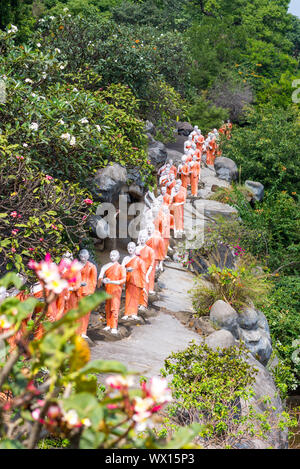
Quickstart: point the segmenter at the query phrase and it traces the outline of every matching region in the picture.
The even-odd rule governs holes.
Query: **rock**
[[[117,199],[122,187],[126,184],[127,178],[127,170],[119,164],[115,163],[99,170],[98,170],[92,182],[92,186],[91,190],[96,200],[103,202],[113,202]]]
[[[219,157],[215,159],[214,167],[215,171],[218,178],[224,180],[231,183],[233,181],[237,180],[238,178],[238,169],[234,161],[228,158],[224,157]]]
[[[176,150],[167,149],[167,158],[173,160],[173,163],[177,166],[180,164],[182,159],[183,153],[180,152]]]
[[[260,311],[256,310],[258,317],[258,327],[265,331],[269,336],[270,338],[270,330],[268,322],[264,314]]]
[[[263,200],[264,194],[264,185],[258,182],[250,181],[249,180],[245,182],[245,186],[253,195],[253,199],[256,201],[260,202]]]
[[[238,319],[238,323],[240,327],[246,330],[254,330],[258,328],[258,315],[255,309],[249,307],[247,308],[246,308],[239,314]]]
[[[158,167],[164,164],[167,158],[167,151],[165,145],[161,142],[155,141],[155,143],[149,145],[148,150],[148,155],[150,159],[152,164],[157,167]]]
[[[145,128],[145,133],[147,134],[156,135],[156,130],[154,125],[151,121],[147,120],[146,119]]]
[[[142,200],[144,195],[144,191],[142,187],[135,183],[134,183],[130,185],[128,191],[131,197],[135,200],[140,201]]]
[[[271,356],[272,352],[272,348],[271,343],[268,336],[266,332],[260,329],[256,330],[250,330],[240,329],[240,339],[244,341],[247,348],[251,353],[255,359],[259,361],[263,366],[266,366]]]
[[[205,339],[205,344],[216,352],[217,348],[226,349],[235,345],[235,339],[231,332],[227,331],[229,330],[222,330],[214,332]]]
[[[227,303],[221,300],[217,300],[212,307],[210,313],[210,320],[215,324],[221,329],[225,329],[231,332],[235,338],[239,338],[238,322],[237,324],[238,319],[238,315],[236,311]]]
[[[186,122],[177,122],[176,125],[177,130],[179,135],[182,135],[188,137],[190,134],[194,129],[193,127],[190,123]]]
[[[95,215],[91,215],[89,218],[89,225],[94,235],[95,235],[100,239],[105,239],[109,237],[110,233],[110,227],[108,223],[101,216]]]

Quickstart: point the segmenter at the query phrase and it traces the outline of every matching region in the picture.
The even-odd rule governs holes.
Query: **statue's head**
[[[79,253],[79,258],[82,263],[83,264],[85,265],[89,259],[90,256],[88,250],[84,249],[82,249]]]
[[[147,226],[147,231],[149,236],[150,236],[154,233],[155,229],[155,225],[152,223],[148,223]]]
[[[152,208],[152,212],[153,220],[155,220],[156,219],[159,213],[160,207],[155,206]]]
[[[148,234],[147,230],[143,230],[139,232],[138,241],[138,242],[140,245],[144,245],[146,242],[148,238]]]
[[[196,162],[197,160],[197,155],[193,155],[193,161]]]
[[[120,255],[119,251],[115,250],[114,250],[110,252],[110,260],[113,262],[117,262],[119,260],[120,256]]]
[[[169,207],[166,205],[164,205],[162,209],[164,214],[169,214]]]
[[[169,159],[169,162],[168,162],[170,166],[170,169],[173,165],[173,160],[171,159]]]
[[[134,255],[136,251],[136,244],[134,242],[130,242],[127,247],[128,252],[130,255]]]
[[[160,190],[162,196],[165,196],[167,191],[166,187],[164,186],[162,186]]]
[[[182,159],[182,163],[185,164],[187,159],[187,155],[183,155],[181,161]]]
[[[169,179],[172,181],[176,180],[175,179],[175,175],[172,171],[169,176]]]

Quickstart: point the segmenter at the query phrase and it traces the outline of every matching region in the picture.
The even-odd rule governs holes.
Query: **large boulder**
[[[238,319],[238,323],[240,327],[246,330],[256,330],[258,327],[258,315],[255,309],[249,307],[247,308],[246,308],[239,314]]]
[[[211,334],[205,339],[205,344],[209,347],[215,351],[219,348],[222,349],[226,349],[231,347],[235,345],[235,339],[231,332],[227,330],[222,329]]]
[[[245,186],[252,195],[253,193],[253,199],[256,201],[260,202],[263,200],[264,194],[264,185],[258,182],[250,181],[248,179],[245,183]]]
[[[176,150],[168,149],[167,150],[167,156],[168,160],[173,160],[173,163],[177,166],[181,163],[183,155],[184,154]]]
[[[92,182],[91,186],[91,190],[93,194],[95,200],[102,202],[112,202],[117,200],[123,186],[126,185],[127,177],[127,169],[116,163],[115,163],[99,170],[98,170]]]
[[[247,348],[255,359],[259,361],[263,366],[267,365],[272,353],[272,347],[270,339],[267,333],[261,329],[253,330],[240,329],[240,339],[244,341]]]
[[[165,145],[161,142],[155,141],[155,143],[150,144],[148,148],[148,155],[150,159],[152,164],[156,167],[158,167],[164,164],[166,160],[168,155],[167,152]]]
[[[177,122],[176,124],[177,130],[179,135],[182,135],[187,137],[189,136],[192,131],[193,133],[194,128],[193,127],[190,123],[186,122]]]
[[[214,168],[216,172],[216,174],[219,179],[225,180],[230,183],[238,179],[238,169],[234,161],[229,158],[225,157],[219,157],[215,159]]]
[[[109,237],[110,233],[110,227],[108,222],[104,220],[101,216],[92,214],[89,218],[89,222],[88,222],[92,232],[95,235],[100,239],[105,239]]]
[[[218,301],[214,303],[211,309],[210,314],[210,320],[217,326],[221,329],[225,329],[232,333],[233,336],[237,339],[239,336],[238,319],[238,315],[236,311],[227,303],[222,300],[218,300]]]

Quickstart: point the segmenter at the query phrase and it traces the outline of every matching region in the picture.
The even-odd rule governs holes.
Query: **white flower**
[[[42,75],[42,78],[45,79],[46,79],[47,75],[48,74],[44,72]]]
[[[147,386],[148,392],[155,402],[159,403],[163,403],[172,401],[172,395],[171,391],[168,387],[168,383],[166,379],[165,378],[155,377],[155,376],[150,379],[149,386]]]
[[[56,19],[55,18],[55,16],[50,16],[49,18],[52,20]]]
[[[61,135],[60,138],[65,139],[65,140],[70,141],[71,137],[72,136],[68,133],[65,133]]]
[[[67,281],[63,279],[58,275],[58,276],[49,281],[46,282],[46,288],[51,291],[52,291],[56,294],[58,294],[62,293],[62,291],[68,287],[68,283]]]
[[[75,86],[73,89],[74,92],[78,92],[78,90]]]
[[[60,119],[58,122],[62,125],[66,124],[65,123],[63,119]]]
[[[66,67],[64,65],[60,65],[59,69],[60,68],[62,70]]]
[[[81,422],[84,426],[89,427],[91,426],[91,422],[90,419],[86,418],[83,418]]]
[[[87,118],[86,117],[82,118],[80,121],[79,119],[79,123],[84,124],[88,124],[89,122]]]
[[[55,48],[55,52],[60,53],[61,53],[61,50],[59,48]]]
[[[23,147],[27,148],[28,146],[28,144],[27,143],[23,143]]]
[[[152,398],[148,397],[144,398],[138,397],[135,398],[135,403],[134,408],[135,412],[139,414],[142,413],[149,413],[150,416],[151,414],[150,409],[154,406],[154,402]]]
[[[32,98],[33,97],[34,97],[38,96],[34,93],[31,93]]]
[[[109,376],[106,380],[106,384],[112,388],[115,389],[120,389],[124,387],[129,387],[133,386],[133,377],[131,376],[124,377],[120,375],[117,375],[113,376]]]
[[[26,78],[25,81],[27,83],[28,83],[32,84],[33,82],[30,78]]]
[[[38,123],[31,123],[29,127],[31,130],[36,131],[37,131],[39,127]]]
[[[40,268],[38,272],[38,277],[46,282],[49,282],[58,277],[59,277],[59,272],[58,267],[55,263],[51,262],[52,263],[46,262],[41,262],[40,264]]]
[[[37,43],[37,47],[39,48],[42,47],[41,43]]]
[[[11,25],[11,27],[7,32],[8,34],[12,33],[16,33],[18,30],[17,26]]]
[[[101,132],[101,128],[100,125],[96,125],[96,129],[99,131],[97,132]]]
[[[46,20],[42,18],[40,19],[39,20],[40,23],[44,23],[45,21]]]
[[[76,140],[74,136],[72,136],[70,140],[70,144],[71,146],[75,146],[76,144]]]
[[[68,411],[63,413],[64,415],[64,419],[70,426],[74,426],[79,424],[80,422],[77,412],[74,410],[70,410]]]
[[[1,315],[0,318],[0,328],[5,329],[9,329],[12,325],[12,323],[10,323],[5,315]]]

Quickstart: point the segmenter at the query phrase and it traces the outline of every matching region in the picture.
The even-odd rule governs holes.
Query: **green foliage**
[[[219,107],[217,107],[205,98],[205,94],[194,97],[194,98],[187,111],[188,118],[193,125],[198,125],[204,135],[213,128],[220,128],[226,119],[227,120],[229,117],[229,110]]]
[[[199,434],[203,447],[213,445],[224,448],[233,448],[241,441],[255,435],[262,435],[265,427],[265,437],[268,432],[264,423],[267,415],[257,415],[249,401],[254,394],[250,386],[254,383],[257,370],[249,365],[245,360],[246,351],[243,346],[214,351],[205,345],[197,345],[192,343],[188,348],[183,351],[172,354],[165,362],[164,376],[171,376],[171,387],[176,401],[169,410],[169,414],[175,422],[183,422],[200,421],[203,425]],[[241,400],[247,403],[248,410],[244,413],[241,412]]]
[[[55,259],[59,259],[66,250],[78,250],[78,242],[87,235],[86,220],[91,210],[85,201],[88,196],[87,192],[80,189],[77,185],[69,183],[62,183],[31,167],[29,157],[22,157],[23,149],[22,145],[8,145],[5,137],[0,135],[0,182],[1,186],[0,203],[0,270],[6,270],[16,269],[28,274],[27,263],[33,256],[37,259],[41,259],[50,251]]]
[[[223,300],[232,306],[237,312],[241,312],[242,308],[248,305],[252,302],[258,307],[261,301],[272,287],[265,274],[259,274],[255,269],[255,265],[250,265],[246,264],[245,260],[241,260],[239,265],[234,269],[220,268],[213,264],[208,268],[208,273],[205,277],[212,285],[213,288],[203,285],[201,276],[196,280],[196,285],[192,291],[194,308],[199,315],[208,315],[211,307],[216,300]]]
[[[290,107],[286,110],[269,105],[249,109],[247,116],[248,126],[234,129],[232,139],[225,141],[223,147],[223,153],[233,159],[237,165],[242,167],[242,177],[244,181],[248,179],[262,182],[267,189],[271,188],[281,174],[281,190],[287,190],[290,194],[299,190],[299,154],[298,150],[300,143],[300,128],[297,121],[298,117],[298,112],[297,107]]]
[[[299,300],[300,296],[300,281],[298,276],[283,276],[278,279],[275,287],[269,296],[267,297],[262,309],[268,320],[272,337],[276,346],[277,354],[281,362],[275,370],[275,378],[285,385],[284,392],[292,390],[299,386],[300,374],[299,346],[300,329],[299,312],[300,304]],[[288,369],[292,375],[282,378],[283,373],[287,373]]]

